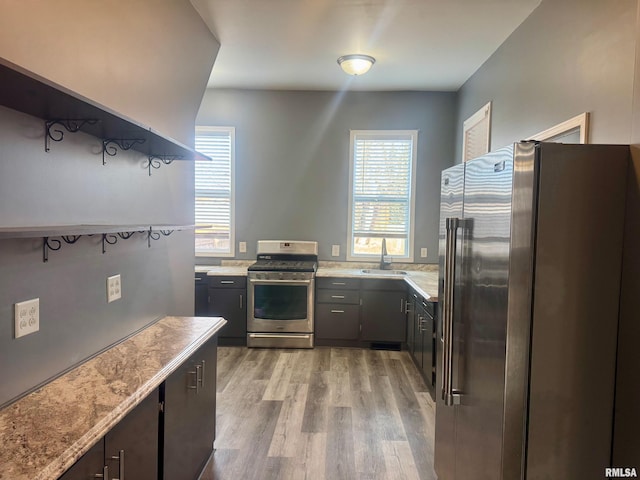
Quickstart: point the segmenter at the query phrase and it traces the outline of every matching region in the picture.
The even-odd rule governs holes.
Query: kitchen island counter
[[[221,317],[165,317],[13,403],[0,410],[0,480],[25,480],[56,479],[72,465],[198,349],[227,323]]]

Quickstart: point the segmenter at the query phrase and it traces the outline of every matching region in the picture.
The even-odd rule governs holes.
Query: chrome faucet
[[[386,238],[383,237],[382,242],[381,256],[380,263],[380,269],[383,270],[391,269],[392,264],[391,259],[387,252],[386,242]]]

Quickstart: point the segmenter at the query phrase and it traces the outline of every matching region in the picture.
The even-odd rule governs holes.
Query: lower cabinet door
[[[208,292],[209,301],[208,316],[219,316],[227,319],[227,324],[220,330],[219,337],[230,338],[246,338],[247,333],[246,320],[247,315],[246,310],[246,289],[224,288],[210,288]]]
[[[217,336],[204,345],[165,381],[163,397],[164,401],[164,416],[162,474],[164,480],[196,480],[212,452],[215,435],[216,369]]]
[[[104,442],[102,439],[88,451],[68,470],[58,480],[84,480],[98,478],[96,475],[103,475],[110,472],[104,469]],[[116,475],[109,475],[110,478]]]
[[[406,342],[406,316],[404,307],[406,299],[406,293],[403,291],[389,291],[361,290],[362,303],[361,312],[362,325],[361,340],[377,342]]]
[[[360,332],[360,319],[359,315],[360,305],[330,304],[322,304],[318,303],[315,307],[315,333],[317,339],[323,339],[357,340]]]
[[[158,479],[158,434],[159,412],[159,392],[156,390],[147,397],[105,435],[104,443],[105,457],[105,462],[109,470],[109,479],[154,480]]]

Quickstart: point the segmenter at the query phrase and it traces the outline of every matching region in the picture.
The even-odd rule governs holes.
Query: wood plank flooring
[[[395,479],[436,480],[433,468],[434,422],[435,418],[434,404],[415,366],[406,352],[320,347],[310,350],[252,349],[241,347],[218,347],[218,378],[216,450],[200,480],[276,479],[377,480]]]

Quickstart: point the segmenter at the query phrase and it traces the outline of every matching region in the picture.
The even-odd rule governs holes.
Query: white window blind
[[[348,259],[360,259],[364,257],[380,257],[382,246],[382,238],[386,239],[387,252],[390,256],[408,261],[413,261],[413,220],[417,131],[351,131],[351,176],[350,231]]]
[[[463,162],[470,160],[488,153],[490,148],[490,126],[491,102],[489,102],[463,123]]]
[[[231,127],[197,127],[195,141],[196,150],[212,158],[212,161],[195,161],[195,202],[196,242],[195,251],[197,256],[234,256],[234,173],[235,129]]]

